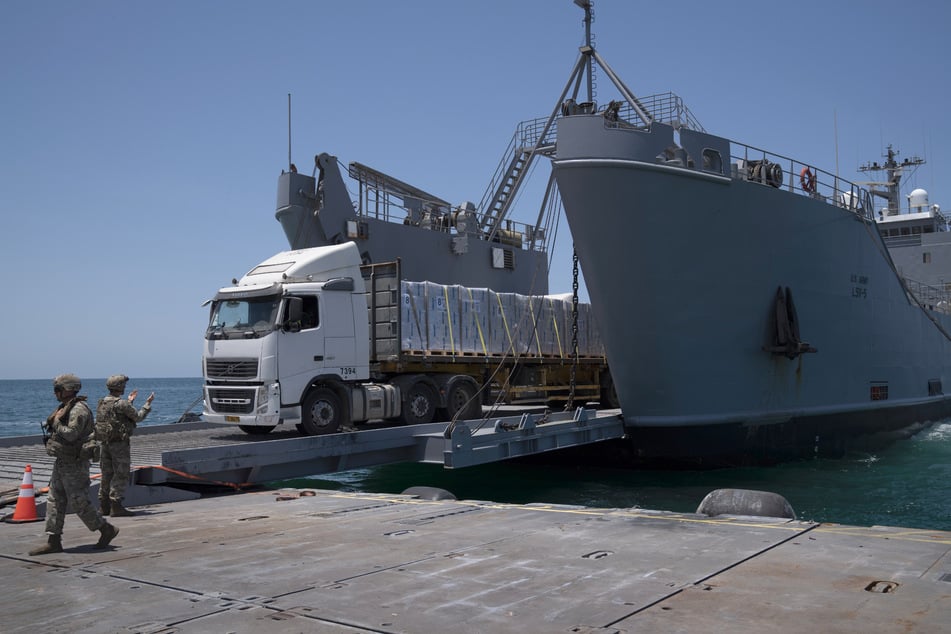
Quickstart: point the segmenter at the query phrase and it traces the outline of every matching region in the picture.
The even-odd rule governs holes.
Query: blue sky
[[[324,152],[369,165],[451,201],[479,200],[519,121],[549,114],[568,77],[582,40],[582,12],[569,0],[227,2],[175,1],[7,2],[0,4],[0,223],[0,259],[4,282],[0,378],[46,378],[67,370],[93,378],[120,372],[139,377],[200,376],[201,339],[208,314],[200,303],[259,261],[287,246],[274,214],[277,176],[287,163],[287,93],[293,94],[293,154],[296,164],[310,166],[314,154]],[[951,126],[947,112],[951,88],[946,42],[951,23],[951,5],[934,0],[770,3],[681,1],[662,3],[603,0],[595,2],[595,45],[636,94],[676,92],[708,131],[822,167],[858,181],[857,165],[880,158],[887,144],[928,161],[908,183],[929,190],[931,202],[951,211]],[[551,275],[551,292],[570,291],[570,240],[563,222]],[[600,76],[599,102],[612,98],[606,77]],[[524,198],[525,217],[537,213],[538,200]]]

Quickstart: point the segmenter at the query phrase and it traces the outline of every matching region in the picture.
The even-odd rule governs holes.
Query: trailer
[[[337,245],[280,252],[253,268],[237,284],[220,289],[213,299],[204,343],[203,364],[206,421],[235,424],[248,434],[266,434],[279,425],[294,425],[305,436],[335,433],[350,424],[379,419],[414,424],[482,417],[483,407],[496,404],[542,404],[563,409],[573,403],[597,402],[605,407],[617,407],[613,384],[589,306],[563,297],[520,294],[402,279],[400,261],[364,265],[353,241]]]

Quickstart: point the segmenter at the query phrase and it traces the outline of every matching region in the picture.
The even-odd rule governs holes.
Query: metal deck
[[[603,509],[465,501],[426,501],[405,496],[313,491],[238,493],[139,509],[134,517],[111,519],[121,530],[109,550],[92,550],[98,534],[88,532],[74,515],[67,516],[63,553],[32,558],[25,553],[43,541],[43,524],[0,525],[0,570],[7,592],[1,629],[10,634],[45,632],[127,632],[160,633],[224,632],[525,633],[731,632],[737,634],[771,632],[947,632],[951,617],[951,532],[876,527],[866,528],[736,516],[710,517],[633,509]]]
[[[10,597],[1,621],[3,632],[139,632],[146,634],[205,632],[344,632],[353,633],[486,632],[593,633],[730,631],[736,633],[806,631],[855,633],[873,631],[939,632],[951,621],[951,532],[880,527],[867,528],[743,516],[708,516],[636,509],[598,509],[544,504],[516,505],[470,500],[425,500],[409,496],[302,490],[233,493],[163,504],[155,496],[178,488],[140,483],[130,489],[154,496],[134,504],[135,516],[110,519],[121,531],[108,550],[91,549],[99,534],[88,532],[74,515],[67,516],[63,553],[30,558],[27,552],[44,541],[42,522],[0,525],[0,570]],[[447,466],[477,464],[623,434],[616,412],[547,421],[533,416],[499,419],[478,430],[459,424],[447,440],[444,425],[373,429],[304,439],[292,431],[252,438],[231,427],[202,424],[143,427],[132,440],[138,480],[254,482],[402,460],[440,462]],[[51,466],[38,436],[32,444],[20,439],[0,439],[4,480],[20,482],[24,461],[33,464],[35,485],[46,484]]]

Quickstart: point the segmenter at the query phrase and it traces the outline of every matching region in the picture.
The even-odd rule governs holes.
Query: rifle
[[[85,397],[74,396],[74,397],[55,410],[47,417],[46,421],[40,423],[44,446],[47,445],[53,434],[54,420],[58,412],[64,409],[64,415],[68,416],[69,411],[75,404],[78,400],[85,400]]]

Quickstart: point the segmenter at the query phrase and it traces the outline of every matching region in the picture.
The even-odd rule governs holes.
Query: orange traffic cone
[[[41,519],[37,515],[31,465],[26,465],[23,480],[19,490],[17,502],[14,513],[10,521],[20,523],[38,521]]]

